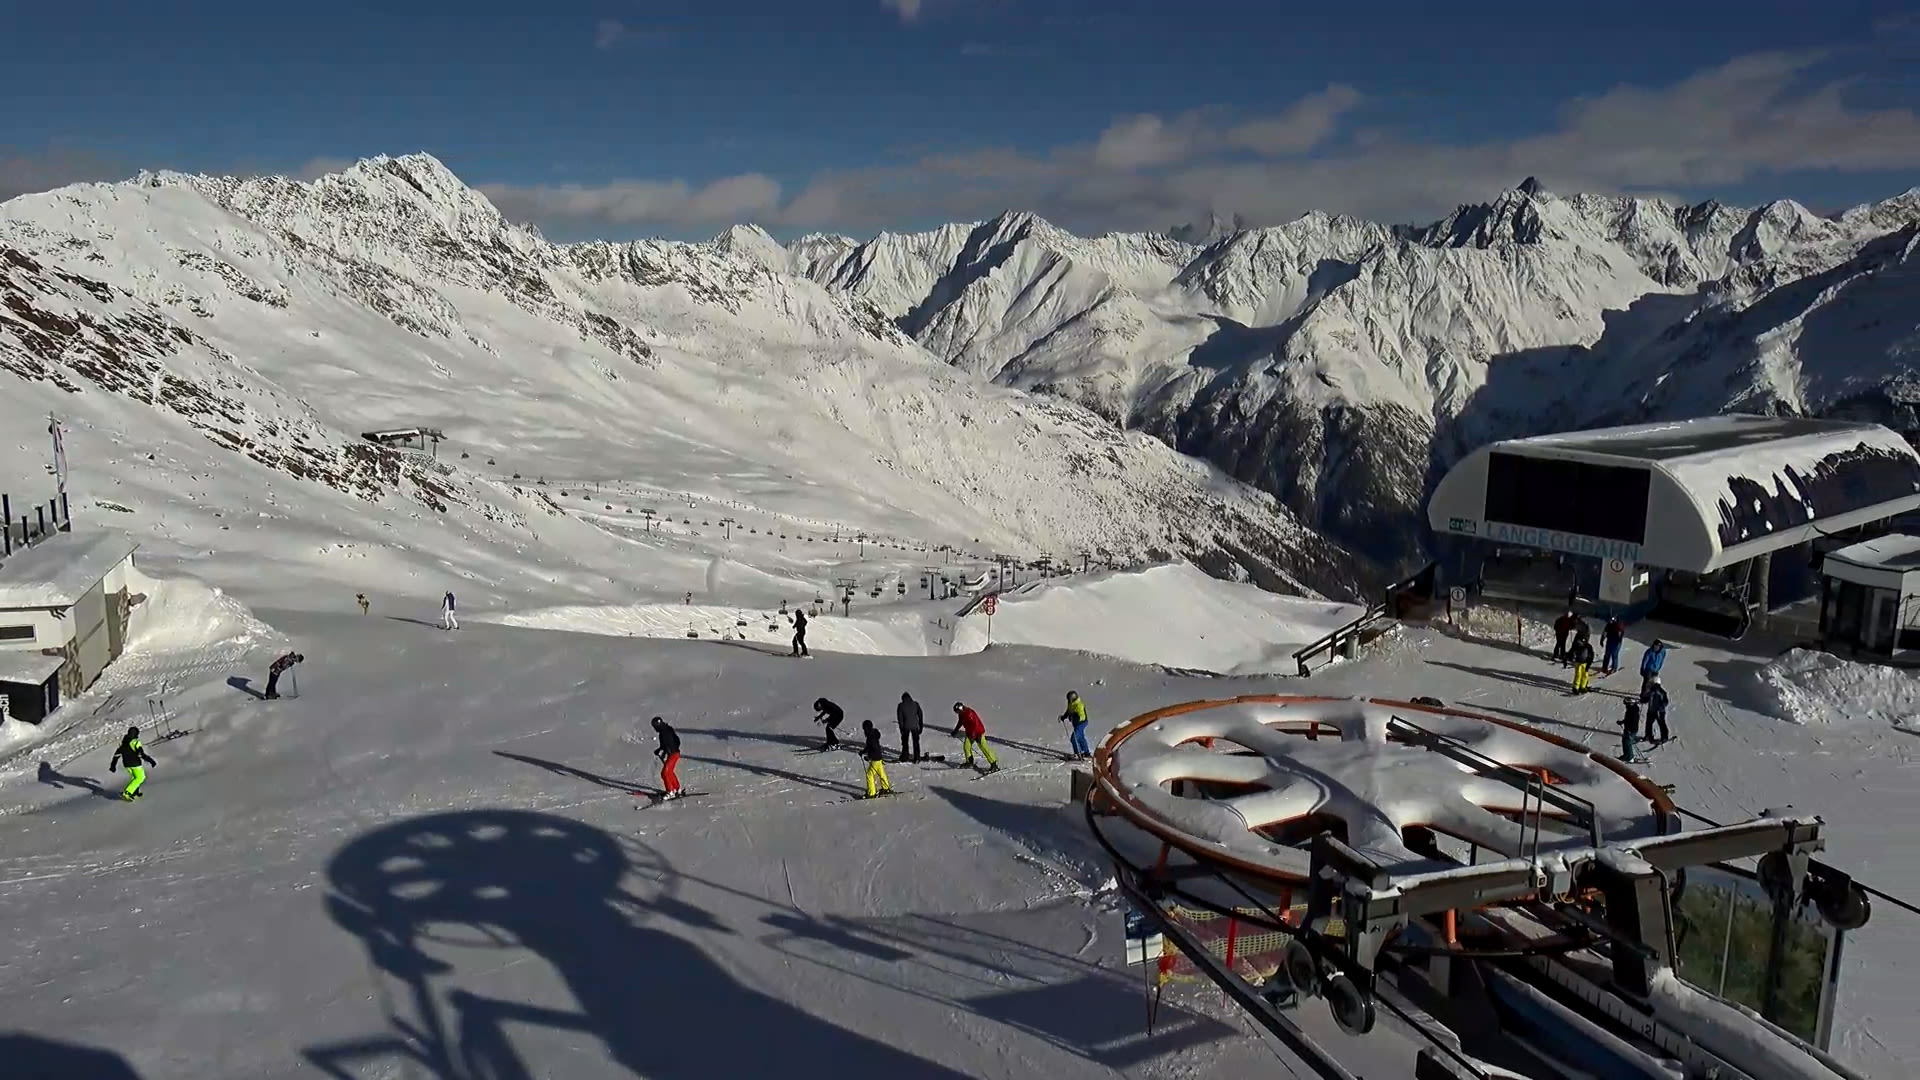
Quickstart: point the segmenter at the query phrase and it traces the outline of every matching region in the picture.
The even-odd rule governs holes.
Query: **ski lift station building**
[[[15,550],[0,564],[0,695],[6,698],[10,718],[37,723],[68,699],[86,690],[124,649],[130,609],[129,574],[137,544],[115,533],[57,532],[31,547]]]
[[[1920,507],[1920,457],[1901,435],[1878,424],[1785,417],[1726,415],[1699,419],[1591,430],[1497,442],[1472,451],[1441,478],[1428,505],[1429,526],[1441,538],[1450,579],[1477,584],[1490,597],[1563,602],[1572,591],[1610,610],[1642,612],[1661,601],[1734,620],[1740,626],[1775,601],[1799,599],[1813,592],[1812,568],[1821,553],[1887,530],[1882,523]],[[1774,561],[1773,553],[1804,548],[1801,558]]]

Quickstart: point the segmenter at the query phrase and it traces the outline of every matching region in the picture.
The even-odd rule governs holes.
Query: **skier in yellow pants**
[[[881,733],[871,720],[863,721],[865,741],[863,756],[868,763],[865,776],[866,798],[873,798],[883,794],[890,795],[894,793],[884,767],[884,757],[881,745]]]
[[[141,796],[141,789],[145,779],[145,770],[143,766],[156,764],[145,751],[139,737],[139,727],[130,727],[110,762],[109,771],[113,773],[118,765],[125,764],[130,779],[120,796],[123,800],[128,801]]]
[[[973,763],[974,751],[977,747],[988,763],[989,772],[997,772],[999,768],[996,758],[987,744],[984,723],[976,711],[960,702],[956,702],[954,706],[957,722],[952,734],[965,737],[964,747],[966,762],[970,767]]]
[[[1574,667],[1572,689],[1573,694],[1583,694],[1589,689],[1591,673],[1595,657],[1595,652],[1589,639],[1582,634],[1575,642],[1570,652]]]

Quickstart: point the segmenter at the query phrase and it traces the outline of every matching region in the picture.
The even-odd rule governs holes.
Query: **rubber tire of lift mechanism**
[[[1786,856],[1777,851],[1767,853],[1760,858],[1756,868],[1756,879],[1769,898],[1777,897],[1782,893],[1787,893],[1790,900],[1795,886],[1791,868]]]
[[[1849,885],[1843,890],[1827,890],[1816,899],[1817,910],[1828,923],[1843,931],[1858,930],[1871,919],[1871,903],[1867,894],[1857,885]]]
[[[1305,997],[1319,996],[1320,990],[1320,967],[1318,959],[1304,941],[1296,938],[1289,942],[1283,951],[1282,964],[1287,979],[1298,995]]]
[[[1334,1022],[1347,1034],[1357,1036],[1367,1035],[1373,1028],[1376,1020],[1376,1009],[1371,996],[1363,992],[1348,975],[1341,971],[1330,976],[1323,982],[1322,993],[1328,1003]]]

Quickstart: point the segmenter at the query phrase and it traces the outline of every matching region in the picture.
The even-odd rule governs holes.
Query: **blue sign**
[[[1639,563],[1641,544],[1570,533],[1489,522],[1488,538],[1496,542],[1606,559],[1619,559],[1630,564]]]

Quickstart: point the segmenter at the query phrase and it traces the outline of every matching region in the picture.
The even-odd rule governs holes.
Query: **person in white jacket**
[[[448,590],[443,596],[443,629],[456,631],[459,627],[455,612],[456,605],[454,594]]]

